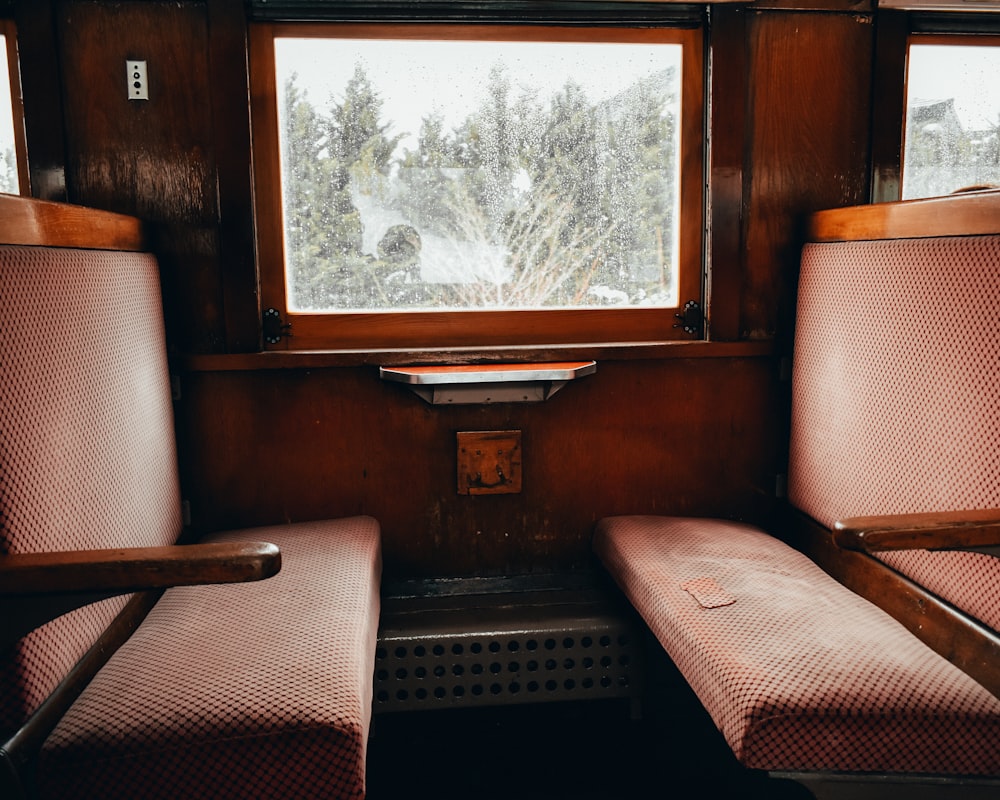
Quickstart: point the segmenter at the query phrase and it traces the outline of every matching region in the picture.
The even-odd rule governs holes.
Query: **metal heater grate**
[[[535,592],[437,598],[385,603],[376,658],[374,700],[375,712],[622,697],[633,699],[633,713],[637,713],[640,694],[643,638],[634,617],[591,592]]]

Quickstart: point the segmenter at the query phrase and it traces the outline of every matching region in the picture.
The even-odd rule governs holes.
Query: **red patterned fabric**
[[[230,532],[214,540],[267,540],[280,546],[284,564],[278,576],[259,583],[177,588],[168,591],[128,642],[105,665],[52,733],[39,756],[38,787],[42,798],[362,798],[379,604],[380,546],[377,522],[360,518]],[[173,425],[156,262],[150,255],[0,246],[0,307],[4,315],[0,363],[0,553],[167,545],[176,541],[181,525]],[[16,729],[52,691],[127,601],[119,597],[52,621],[0,654],[0,732]]]
[[[163,545],[175,542],[181,523],[157,264],[150,255],[0,246],[0,300],[4,333],[0,340],[0,553]],[[123,606],[125,597],[83,608],[34,632],[12,647],[0,648],[0,731],[16,729],[61,680]]]
[[[79,698],[44,745],[38,770],[42,798],[145,798],[362,798],[379,606],[380,545],[378,524],[368,517],[235,531],[211,539],[274,541],[282,550],[283,564],[280,574],[260,583],[171,588],[127,643],[121,647]]]
[[[792,503],[825,525],[848,516],[990,508],[1000,508],[1000,235],[902,240],[810,244],[803,250],[794,359],[789,493]],[[881,556],[885,562],[1000,632],[1000,559],[978,553],[905,551]]]
[[[652,517],[616,517],[599,522],[593,546],[608,569],[701,700],[740,761],[750,769],[1000,775],[1000,701],[943,658],[926,647],[887,614],[839,584],[801,554],[765,533],[741,524],[716,520]],[[712,579],[736,600],[728,605],[705,609],[682,587],[687,581]]]

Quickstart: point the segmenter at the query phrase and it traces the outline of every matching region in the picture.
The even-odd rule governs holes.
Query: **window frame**
[[[9,91],[12,114],[15,159],[18,173],[19,194],[23,196],[31,196],[30,178],[28,166],[23,104],[20,87],[20,77],[16,25],[12,20],[0,19],[0,36],[4,37],[4,55],[7,64],[9,79]]]
[[[990,47],[1000,49],[1000,33],[955,33],[927,32],[911,30],[906,41],[906,69],[904,77],[902,134],[900,144],[899,189],[899,198],[903,198],[904,185],[906,180],[906,140],[908,133],[908,112],[910,97],[909,70],[911,49],[915,46],[931,46],[938,45],[956,47]],[[941,195],[928,195],[909,199],[924,199]]]
[[[1000,16],[994,13],[914,12],[890,9],[879,9],[877,15],[873,99],[871,203],[900,201],[902,194],[902,177],[905,146],[908,86],[908,58],[910,45],[915,39],[927,43],[958,44],[964,41],[974,43],[1000,36]]]
[[[291,335],[276,346],[282,349],[362,349],[367,350],[472,347],[483,348],[662,341],[693,338],[679,326],[676,316],[688,301],[703,303],[704,283],[706,124],[706,33],[703,25],[574,26],[513,24],[352,22],[348,23],[277,23],[252,23],[249,28],[251,116],[258,267],[262,309],[277,308]],[[588,28],[600,27],[600,41],[658,41],[683,44],[679,258],[679,307],[591,307],[575,309],[537,309],[429,311],[415,310],[313,313],[289,312],[286,301],[282,203],[281,186],[278,120],[278,89],[275,71],[274,40],[282,36],[329,38],[334,34],[366,38],[404,38],[453,37],[458,33],[484,40],[497,39],[589,41]]]

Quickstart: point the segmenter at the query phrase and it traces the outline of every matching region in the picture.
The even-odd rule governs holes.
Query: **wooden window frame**
[[[4,57],[6,58],[10,84],[7,88],[11,102],[15,156],[18,172],[19,194],[25,196],[31,196],[26,143],[23,106],[20,87],[19,61],[17,51],[17,34],[15,22],[5,19],[0,19],[0,35],[4,36],[5,48]]]
[[[262,309],[277,308],[292,334],[275,346],[279,349],[360,349],[489,347],[681,340],[694,338],[680,327],[675,316],[688,300],[703,303],[705,215],[705,32],[703,27],[605,27],[595,24],[589,30],[600,29],[600,41],[662,42],[683,44],[679,258],[679,307],[621,307],[427,312],[413,311],[302,313],[289,312],[286,304],[282,204],[278,133],[277,92],[273,39],[284,36],[328,38],[345,35],[385,38],[471,37],[484,40],[529,40],[586,41],[596,38],[583,26],[489,24],[361,23],[254,23],[249,28],[250,82],[258,264]]]
[[[909,102],[909,66],[911,49],[915,46],[932,46],[936,45],[958,47],[995,47],[1000,53],[1000,35],[994,32],[988,33],[947,33],[911,31],[907,37],[906,48],[906,62],[907,66],[904,76],[904,93],[902,131],[900,146],[899,195],[902,199],[905,179],[906,138],[908,133],[907,126],[907,109]],[[924,196],[910,199],[928,199]]]
[[[902,176],[905,147],[908,64],[909,48],[912,43],[945,44],[982,43],[984,38],[1000,36],[1000,19],[996,14],[913,12],[880,9],[877,14],[872,139],[872,183],[871,202],[876,203],[899,201],[902,195]]]

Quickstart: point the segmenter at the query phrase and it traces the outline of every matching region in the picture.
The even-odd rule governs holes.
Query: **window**
[[[23,135],[20,135],[19,127],[22,117],[20,110],[20,95],[17,82],[15,37],[13,25],[6,21],[0,19],[0,192],[12,194],[26,192],[26,176],[24,166]]]
[[[667,339],[685,335],[675,326],[678,308],[701,297],[703,210],[703,67],[700,29],[483,25],[257,25],[252,29],[251,66],[258,230],[263,304],[278,309],[290,325],[295,348],[480,346]]]
[[[982,36],[912,35],[910,39],[908,59],[905,143],[903,163],[902,198],[910,199],[948,194],[956,190],[985,186],[1000,186],[1000,81],[1000,36]]]

